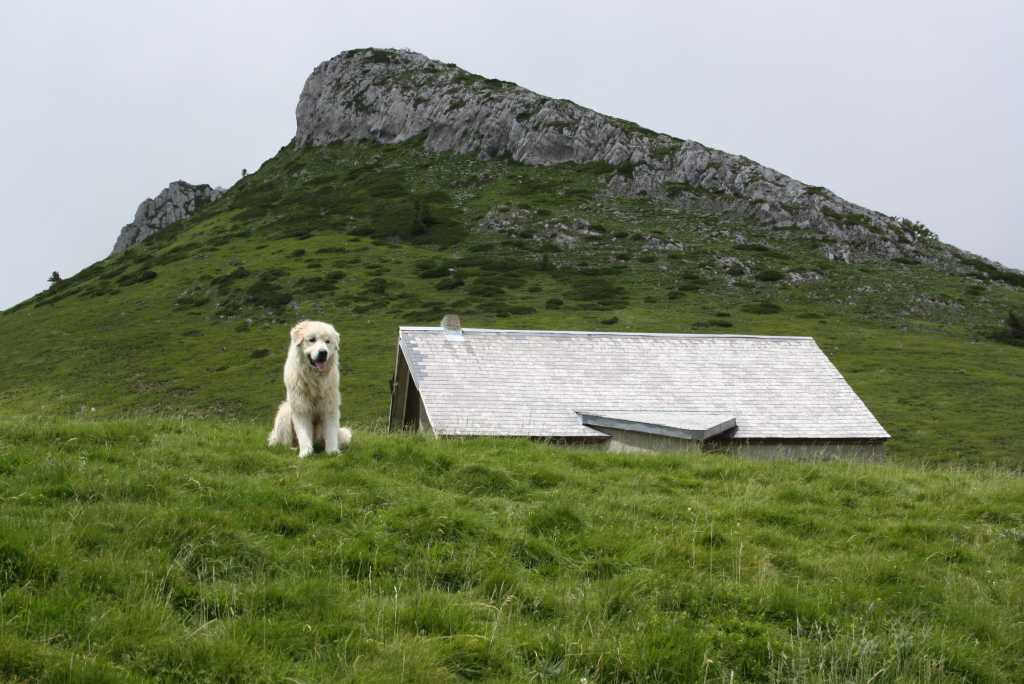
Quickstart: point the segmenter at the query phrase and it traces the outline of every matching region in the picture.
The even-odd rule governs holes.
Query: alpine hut
[[[389,420],[390,430],[420,430],[439,436],[514,436],[599,444],[613,451],[678,451],[725,450],[757,457],[883,459],[888,434],[811,337],[520,330],[462,328],[457,316],[447,315],[439,327],[403,327],[399,329]]]

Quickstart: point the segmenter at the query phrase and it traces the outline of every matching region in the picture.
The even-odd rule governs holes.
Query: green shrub
[[[239,266],[230,272],[223,275],[214,277],[211,281],[212,284],[216,286],[223,286],[228,285],[238,280],[243,279],[251,275],[249,271],[243,266]]]
[[[127,274],[118,278],[117,282],[121,285],[129,285],[148,282],[156,278],[158,274],[155,271],[147,269]]]
[[[992,280],[997,280],[1016,287],[1024,287],[1024,275],[1016,272],[1000,268],[999,266],[989,263],[979,258],[971,256],[957,256],[958,260],[964,265],[974,268],[982,276]]]
[[[504,289],[492,283],[476,279],[467,289],[467,293],[472,296],[483,298],[498,296],[504,293]]]
[[[627,304],[627,294],[624,287],[608,279],[596,277],[576,278],[572,283],[572,297],[605,308],[619,308]]]
[[[777,270],[771,269],[758,272],[755,276],[756,279],[763,282],[775,282],[783,280],[785,276],[785,274]]]
[[[263,272],[245,291],[245,303],[252,305],[274,310],[279,310],[288,304],[292,299],[292,295],[283,289],[277,281],[279,270]]]
[[[453,276],[439,280],[435,285],[436,289],[441,290],[453,290],[462,287],[465,283],[464,279],[460,276],[454,275]]]
[[[209,297],[205,294],[201,292],[190,291],[180,294],[175,300],[175,305],[181,308],[197,308],[206,304],[209,302]]]
[[[768,301],[761,301],[755,303],[746,305],[740,308],[744,311],[749,313],[762,314],[775,314],[782,311],[782,307],[775,303]]]
[[[993,339],[1017,346],[1024,346],[1024,316],[1020,315],[1013,311],[1009,311],[1004,322],[1004,327],[993,335]]]

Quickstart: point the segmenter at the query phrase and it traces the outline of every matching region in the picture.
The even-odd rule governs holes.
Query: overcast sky
[[[0,309],[44,289],[51,270],[67,276],[106,256],[138,204],[176,179],[227,186],[287,144],[294,133],[294,107],[305,79],[316,64],[348,48],[404,47],[655,129],[745,156],[878,211],[922,221],[946,241],[1018,268],[1024,267],[1024,4],[1017,2],[857,1],[633,2],[590,0],[583,2],[367,2],[190,2],[36,2],[4,0],[0,33]]]

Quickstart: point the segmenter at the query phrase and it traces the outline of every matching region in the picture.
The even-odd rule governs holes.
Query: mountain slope
[[[438,105],[423,88],[432,114],[400,130],[382,129],[409,79],[419,78],[406,53],[358,50],[326,63],[345,66],[337,73],[321,65],[302,93],[297,139],[215,201],[123,253],[115,254],[0,316],[1,410],[7,413],[82,412],[91,415],[162,413],[269,418],[281,393],[279,373],[289,324],[302,316],[334,321],[343,334],[343,413],[361,425],[379,424],[386,411],[396,326],[436,323],[445,311],[460,311],[471,326],[813,334],[894,437],[891,453],[900,460],[1022,465],[1021,437],[1004,428],[1024,420],[1019,394],[1022,350],[984,340],[1010,308],[1022,308],[1019,274],[948,247],[918,230],[915,239],[888,223],[873,231],[861,224],[835,226],[812,216],[813,207],[837,206],[830,192],[802,190],[807,205],[792,209],[790,223],[765,222],[748,195],[762,180],[722,191],[708,172],[658,188],[635,183],[684,169],[598,158],[560,163],[488,152],[487,148],[439,149]],[[441,103],[462,86],[463,107],[452,110],[455,140],[477,139],[455,116],[466,107],[486,107],[486,81],[445,66]],[[569,106],[550,100],[536,114],[540,121]],[[654,143],[619,123],[642,152]],[[362,128],[343,128],[358,120],[357,93],[363,92]],[[682,143],[673,160],[692,158],[694,147]],[[560,111],[587,121],[600,115],[568,108]],[[331,142],[312,133],[323,129],[345,138]],[[517,102],[525,91],[502,85],[492,99],[509,89]],[[791,188],[798,182],[778,176],[776,186]],[[769,172],[748,163],[748,178]],[[338,87],[335,106],[326,93]]]

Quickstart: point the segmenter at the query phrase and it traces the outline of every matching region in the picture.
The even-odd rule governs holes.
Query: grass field
[[[670,200],[609,193],[619,169],[600,164],[535,167],[430,152],[412,140],[400,145],[351,144],[302,149],[287,146],[209,207],[124,253],[105,259],[0,315],[0,679],[15,681],[625,681],[1024,682],[1024,348],[992,340],[1010,310],[1024,310],[1023,277],[925,239],[914,258],[861,254],[851,263],[830,260],[835,240],[807,228],[762,226],[696,187],[668,187]],[[458,312],[469,327],[812,335],[892,436],[886,465],[754,462],[713,455],[618,456],[518,441],[438,441],[382,434],[398,325],[436,325],[445,312]],[[355,447],[339,457],[300,460],[262,445],[282,391],[280,371],[289,327],[301,317],[329,320],[342,333],[343,420],[357,427]]]
[[[234,421],[142,419],[119,421],[70,420],[47,426],[34,419],[0,421],[0,676],[15,681],[503,681],[976,681],[1009,682],[1024,680],[1024,480],[995,470],[964,471],[841,463],[765,463],[711,456],[615,455],[515,441],[441,441],[358,432],[351,452],[299,461],[291,452],[263,447],[266,426]]]

